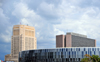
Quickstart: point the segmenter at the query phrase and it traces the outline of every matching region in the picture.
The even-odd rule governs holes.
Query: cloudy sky
[[[55,36],[58,35],[62,34],[66,34],[66,32],[73,32],[82,34],[86,35],[90,38],[96,39],[97,41],[97,47],[99,47],[100,41],[100,0],[66,0],[0,0],[0,59],[3,60],[4,60],[4,57],[6,54],[10,54],[11,50],[11,43],[12,29],[13,25],[17,25],[21,23],[22,24],[31,26],[35,27],[36,30],[37,46],[38,49],[45,48],[55,48]]]

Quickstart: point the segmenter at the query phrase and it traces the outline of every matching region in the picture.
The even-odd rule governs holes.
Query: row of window
[[[90,48],[87,47],[85,48],[64,48],[50,49],[45,49],[35,50],[23,51],[19,53],[19,60],[20,58],[19,62],[25,62],[29,61],[32,62],[30,61],[40,62],[38,61],[45,62],[62,62],[71,61],[75,62],[76,61],[80,61],[83,57],[84,59],[84,55],[86,54],[93,55],[99,55],[100,57],[100,50],[99,52],[100,48],[92,48],[88,47]]]

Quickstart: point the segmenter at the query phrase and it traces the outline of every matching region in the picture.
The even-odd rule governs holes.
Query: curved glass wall
[[[78,47],[74,48],[62,48],[48,49],[41,49],[33,50],[23,51],[19,53],[19,62],[80,62],[83,57],[84,59],[84,55],[86,54],[93,55],[98,55],[100,58],[100,48],[98,47]]]

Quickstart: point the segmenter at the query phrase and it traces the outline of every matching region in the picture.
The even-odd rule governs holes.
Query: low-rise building
[[[86,57],[83,55],[89,54],[90,56],[94,55],[98,55],[100,58],[100,47],[69,47],[67,48],[62,48],[48,49],[39,49],[33,50],[21,51],[19,54],[19,62],[80,62],[82,58]]]

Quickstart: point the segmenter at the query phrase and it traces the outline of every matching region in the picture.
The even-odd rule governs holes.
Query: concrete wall
[[[72,35],[72,47],[95,47],[97,45],[95,43],[97,42],[93,39],[91,39],[83,37],[76,36]]]
[[[72,47],[72,41],[71,36],[72,35],[68,34],[66,36],[66,46],[64,47]]]

